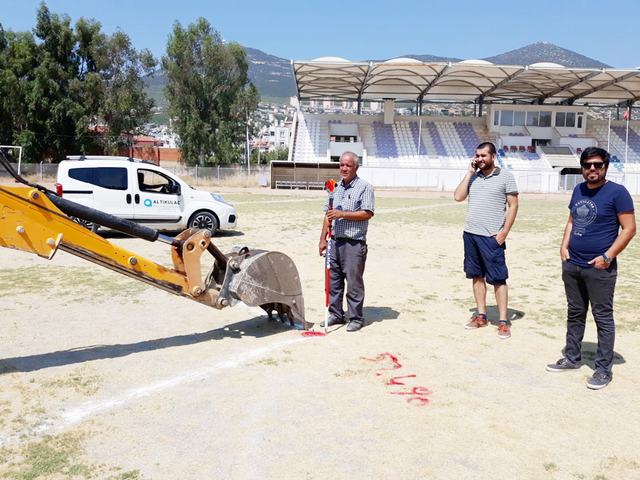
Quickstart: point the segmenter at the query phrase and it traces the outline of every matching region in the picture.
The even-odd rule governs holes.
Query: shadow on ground
[[[393,320],[399,318],[399,312],[392,308],[388,307],[369,306],[364,308],[364,315],[367,324],[389,320]]]
[[[396,319],[399,317],[399,312],[389,307],[367,306],[369,307],[364,307],[363,312],[365,320],[364,328],[365,326],[378,322]],[[346,323],[331,328],[331,331],[335,331],[347,326]],[[310,330],[314,327],[314,323],[306,321]],[[321,328],[323,325],[323,321],[318,324]]]
[[[487,318],[492,325],[498,325],[499,321],[499,312],[497,306],[493,305],[487,305]],[[519,320],[525,316],[525,312],[516,309],[508,308],[507,311],[507,319],[511,322]],[[474,316],[477,312],[477,308],[470,308],[469,310]]]
[[[597,343],[592,342],[588,341],[583,341],[582,344],[581,354],[582,356],[582,364],[587,366],[593,370],[595,370],[595,361],[597,354]],[[626,362],[625,358],[620,354],[614,351],[614,355],[613,364],[616,365],[627,363]],[[564,357],[564,346],[560,354]]]
[[[245,336],[260,338],[289,331],[292,327],[277,321],[268,321],[266,316],[260,316],[205,332],[161,338],[126,344],[100,345],[78,347],[66,350],[19,357],[0,359],[0,375],[15,372],[30,372],[53,367],[75,364],[96,360],[123,357],[132,354],[169,348],[178,347],[227,338],[241,338]]]

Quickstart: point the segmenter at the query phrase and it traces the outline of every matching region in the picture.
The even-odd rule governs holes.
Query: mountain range
[[[274,56],[257,49],[245,47],[249,68],[249,77],[259,91],[264,101],[278,103],[288,103],[288,98],[297,95],[290,60]],[[482,59],[496,64],[507,65],[528,65],[540,62],[553,62],[567,67],[580,68],[610,68],[607,64],[548,42],[537,42],[524,47]],[[163,89],[166,82],[166,77],[161,70],[147,78],[147,92],[156,100],[156,104],[162,108],[165,104]],[[408,54],[397,56],[413,58],[426,62],[458,62],[463,59],[451,57],[445,57],[427,54]]]

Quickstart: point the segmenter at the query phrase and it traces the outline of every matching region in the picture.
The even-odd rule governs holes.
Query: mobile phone
[[[477,169],[476,161],[475,159],[471,161],[471,164],[472,168]]]

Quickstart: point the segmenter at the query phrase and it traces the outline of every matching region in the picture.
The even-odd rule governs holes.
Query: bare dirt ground
[[[590,317],[584,344],[585,365],[577,372],[547,374],[543,366],[560,358],[565,329],[565,305],[558,254],[568,197],[525,197],[508,245],[512,339],[499,340],[495,325],[476,331],[463,330],[473,308],[470,284],[462,272],[462,227],[466,206],[454,203],[449,193],[379,191],[376,214],[370,225],[365,329],[352,334],[339,327],[325,337],[307,337],[278,323],[269,323],[261,310],[240,305],[219,311],[179,298],[60,252],[50,261],[12,250],[0,249],[0,478],[223,479],[509,479],[640,479],[638,440],[640,436],[640,327],[637,292],[640,243],[636,240],[620,259],[616,304],[617,338],[613,383],[595,393],[584,386],[592,372],[596,334]],[[239,231],[214,238],[223,251],[237,245],[284,251],[295,260],[302,278],[308,320],[317,324],[323,317],[323,264],[317,252],[323,192],[279,192],[229,189],[224,195],[239,208]],[[109,234],[111,241],[168,265],[168,246]],[[489,318],[497,322],[495,307]]]

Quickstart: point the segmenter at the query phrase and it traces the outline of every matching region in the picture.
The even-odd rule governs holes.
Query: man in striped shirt
[[[508,271],[505,260],[506,239],[515,220],[518,208],[518,194],[516,182],[512,174],[496,165],[496,149],[493,143],[483,142],[476,148],[475,157],[470,163],[468,171],[454,192],[454,199],[459,202],[469,198],[467,218],[463,233],[464,249],[464,270],[467,277],[471,279],[477,311],[465,328],[472,329],[488,326],[486,300],[487,283],[493,285],[499,313],[498,334],[500,338],[509,338],[511,334],[507,315],[508,295],[507,283]]]
[[[325,207],[325,213],[319,244],[319,252],[322,256],[327,248],[327,238],[329,222],[333,221],[330,266],[330,289],[328,326],[346,323],[343,307],[344,285],[346,279],[347,286],[346,298],[349,322],[347,332],[359,331],[364,324],[363,306],[365,293],[363,276],[367,254],[366,237],[369,219],[374,215],[375,202],[373,188],[369,183],[357,176],[358,162],[356,154],[352,152],[344,152],[340,158],[340,175],[342,179],[336,186],[333,196],[333,209],[328,209],[328,201]]]

